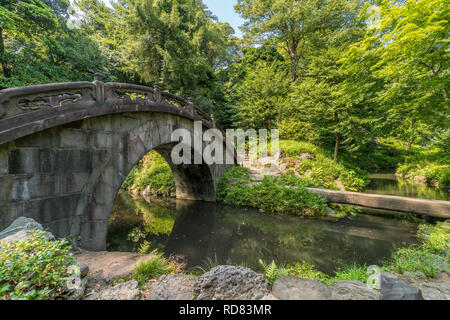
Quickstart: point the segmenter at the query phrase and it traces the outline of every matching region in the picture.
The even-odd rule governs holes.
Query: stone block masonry
[[[197,107],[192,102],[160,90],[157,85],[153,88],[121,83],[103,83],[97,73],[93,82],[80,82],[49,84],[0,90],[0,230],[20,216],[30,217],[41,223],[58,237],[71,237],[74,244],[90,250],[104,250],[106,246],[106,233],[111,208],[122,183],[134,165],[149,151],[156,150],[169,162],[175,178],[177,197],[192,200],[215,201],[217,181],[230,166],[222,165],[200,165],[178,166],[171,162],[170,152],[174,144],[170,136],[175,129],[183,128],[193,133],[195,121],[201,121],[205,130],[216,127],[214,120]]]

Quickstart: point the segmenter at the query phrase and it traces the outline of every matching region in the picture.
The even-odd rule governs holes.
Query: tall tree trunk
[[[338,158],[340,145],[341,141],[341,135],[338,131],[336,134],[335,142],[334,155],[334,161],[337,162],[338,162]],[[338,113],[336,110],[334,116],[336,124],[337,125],[339,121],[339,119]]]
[[[416,120],[414,119],[412,119],[411,126],[411,134],[406,147],[406,151],[408,152],[410,151],[415,138],[414,136],[415,134],[415,124]]]
[[[291,65],[291,83],[294,83],[297,79],[297,61],[298,63],[297,50],[298,43],[295,39],[291,38],[289,40],[289,53]]]
[[[414,137],[411,136],[408,141],[406,148],[406,150],[408,153],[411,149],[412,145],[414,141]]]
[[[7,61],[5,55],[5,51],[3,34],[3,30],[4,29],[0,28],[0,61],[1,63],[4,76],[8,78],[11,77],[11,71],[7,63]]]
[[[442,92],[445,102],[448,102],[448,96],[447,91],[444,87],[444,89],[442,89]]]
[[[338,162],[338,157],[341,140],[341,136],[340,133],[336,133],[335,147],[334,150],[334,161],[337,162]]]

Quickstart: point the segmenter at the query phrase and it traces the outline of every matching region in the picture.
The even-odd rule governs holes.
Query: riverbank
[[[280,171],[280,174],[291,173],[305,180],[305,185],[339,190],[344,188],[349,191],[361,191],[369,181],[367,178],[368,173],[353,166],[337,163],[332,160],[332,156],[322,149],[308,142],[289,140],[280,140],[280,144],[282,156],[278,153],[278,161],[282,161],[282,163],[274,163],[274,156],[258,160],[252,167],[268,169],[269,172]],[[164,158],[155,151],[151,151],[134,167],[123,183],[122,189],[136,195],[163,197],[173,197],[175,194],[175,184],[171,170]],[[272,166],[276,166],[276,168],[269,168]]]
[[[183,261],[172,258],[166,258],[156,250],[135,264],[134,270],[111,281],[105,286],[98,285],[89,295],[89,299],[103,297],[105,291],[111,296],[110,292],[116,292],[113,296],[120,297],[125,287],[125,296],[129,296],[129,288],[134,278],[138,280],[139,288],[134,296],[149,300],[206,299],[282,299],[300,300],[304,299],[343,300],[384,300],[409,299],[450,300],[450,274],[448,268],[448,250],[450,225],[448,222],[432,226],[421,226],[419,234],[422,240],[421,245],[400,249],[380,268],[354,265],[340,269],[332,276],[320,272],[308,263],[301,262],[285,266],[277,266],[275,262],[267,263],[260,261],[261,268],[255,271],[238,265],[223,266],[212,261],[200,268],[185,271]],[[102,271],[95,269],[94,274],[109,274],[120,268],[120,264],[114,264],[114,270],[109,270],[112,263],[104,263],[100,256],[109,261],[118,253],[94,253],[84,252],[81,262],[86,263],[90,255],[95,256],[96,264]],[[381,283],[389,283],[384,289],[379,282],[370,287],[366,284],[373,275],[372,270],[380,270]],[[245,273],[247,280],[243,283],[234,279]],[[224,281],[219,288],[215,282],[217,278]],[[128,260],[124,269],[130,269]],[[431,260],[429,255],[436,255]],[[122,256],[128,255],[122,252]]]
[[[237,198],[229,192],[230,188],[224,187],[223,182],[219,183],[218,194],[218,200],[231,205],[241,205],[245,207],[255,207],[265,211],[270,211],[287,214],[315,216],[322,216],[337,210],[337,216],[344,216],[349,213],[353,214],[358,211],[354,207],[329,205],[332,208],[323,208],[321,201],[311,196],[306,197],[303,187],[312,187],[348,191],[373,191],[372,183],[378,179],[369,179],[369,173],[350,163],[357,163],[362,167],[366,166],[378,168],[378,163],[383,166],[393,166],[393,170],[397,169],[395,180],[398,188],[404,191],[392,195],[407,196],[438,200],[447,200],[449,192],[444,189],[436,188],[444,184],[429,183],[432,179],[426,179],[409,174],[403,168],[402,162],[408,163],[408,168],[412,168],[414,164],[437,160],[437,156],[442,154],[442,150],[438,148],[428,151],[421,147],[415,146],[407,153],[402,150],[399,145],[389,140],[378,143],[378,151],[374,152],[372,162],[363,161],[359,164],[358,159],[346,159],[339,163],[334,162],[331,155],[321,148],[310,143],[302,141],[286,140],[280,140],[281,150],[269,157],[255,160],[252,164],[248,159],[244,165],[250,172],[237,171],[227,174],[226,182],[234,182],[239,179],[239,186],[230,187],[236,190]],[[140,196],[160,198],[174,198],[176,194],[174,180],[170,167],[157,152],[152,151],[143,158],[124,181],[122,188],[136,196]],[[443,178],[446,174],[446,156],[440,156],[439,161],[445,165],[439,165]],[[378,190],[373,192],[385,191],[389,195],[390,189]],[[256,199],[261,199],[260,203],[250,203]],[[287,206],[294,207],[288,211]],[[263,180],[266,175],[269,179]],[[295,202],[294,197],[300,200]],[[283,183],[289,188],[285,189]],[[386,162],[380,162],[382,158]],[[294,191],[288,189],[300,189]]]
[[[42,226],[27,218],[20,218],[1,233],[0,266],[3,270],[0,278],[1,298],[44,299],[135,300],[144,298],[153,300],[186,299],[186,294],[191,294],[191,299],[316,299],[345,300],[450,299],[449,255],[450,241],[450,221],[433,225],[421,225],[419,229],[420,244],[396,250],[390,259],[379,268],[353,265],[336,270],[335,275],[328,275],[318,271],[313,265],[303,262],[281,266],[274,262],[266,263],[260,260],[260,269],[255,271],[238,265],[222,266],[211,261],[205,266],[188,270],[182,256],[165,257],[159,250],[141,250],[140,254],[111,252],[80,252],[73,256],[67,241],[55,239],[53,235],[44,232]],[[38,282],[49,268],[53,269],[52,278],[44,277],[46,282]],[[26,277],[26,270],[35,270],[30,278]],[[26,278],[27,286],[20,285]],[[38,265],[46,266],[41,271]],[[75,257],[81,265],[77,267]],[[370,279],[380,280],[372,283]]]
[[[408,150],[406,143],[391,137],[389,138],[379,138],[375,142],[368,146],[363,146],[358,150],[350,154],[344,155],[345,161],[356,165],[360,168],[373,172],[394,172],[398,177],[414,184],[431,187],[440,190],[450,190],[450,162],[448,141],[447,143],[444,138],[440,143],[433,143],[425,146],[416,144],[412,144]]]
[[[261,268],[255,271],[238,265],[221,266],[218,262],[211,261],[202,267],[186,271],[182,259],[173,257],[166,258],[156,250],[135,265],[133,271],[114,279],[104,289],[99,286],[89,295],[91,299],[104,296],[103,291],[115,291],[116,297],[125,287],[126,295],[129,295],[129,287],[134,279],[138,280],[140,294],[134,296],[150,300],[205,299],[300,299],[357,300],[435,299],[450,300],[450,275],[448,265],[449,261],[450,223],[446,222],[435,225],[422,225],[419,229],[420,244],[395,251],[391,258],[381,268],[353,265],[337,270],[333,276],[324,274],[308,263],[302,262],[279,267],[275,262],[267,263],[260,261]],[[374,283],[372,287],[366,284],[373,275],[372,270],[380,270],[380,282]],[[92,253],[86,252],[81,260],[85,263],[90,255],[106,257],[115,255],[118,253]],[[110,263],[96,264],[105,270],[95,274],[109,274]],[[234,281],[244,273],[247,281]],[[215,279],[224,279],[219,288]]]

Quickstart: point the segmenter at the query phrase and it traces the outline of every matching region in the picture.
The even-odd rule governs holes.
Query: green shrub
[[[433,278],[438,273],[444,269],[448,263],[444,257],[433,253],[419,246],[410,246],[412,247],[398,249],[392,256],[389,263],[383,268],[388,271],[402,274],[407,271],[410,272],[421,272],[427,276]]]
[[[161,194],[167,194],[175,188],[174,178],[170,167],[163,157],[155,151],[151,151],[133,168],[123,183],[122,188],[127,189],[131,189],[144,190],[148,186],[153,190]]]
[[[408,163],[400,165],[397,170],[397,173],[404,176],[408,179],[414,181],[421,181],[416,177],[423,177],[427,185],[434,186],[442,188],[450,188],[450,164],[442,164],[434,162],[420,161],[418,162]]]
[[[429,277],[435,277],[437,273],[447,268],[450,260],[450,256],[448,253],[450,246],[450,224],[448,219],[446,222],[439,222],[435,225],[423,224],[419,226],[418,236],[424,241],[421,244],[399,249],[394,253],[384,268],[389,271],[396,272],[401,274],[407,271],[412,272],[421,272]]]
[[[334,276],[330,276],[319,271],[315,269],[315,267],[305,262],[297,263],[293,265],[288,265],[286,269],[287,269],[289,275],[314,280],[322,283],[328,286],[334,286],[337,282],[342,281],[349,281],[356,280],[361,282],[366,283],[369,277],[366,266],[359,266],[355,265],[349,266],[345,266],[337,270]]]
[[[350,265],[352,266],[345,266],[341,269],[340,267],[333,277],[323,277],[320,281],[328,286],[334,286],[337,282],[342,281],[350,281],[354,280],[366,283],[369,277],[366,266]]]
[[[429,185],[444,188],[450,188],[450,154],[448,151],[448,142],[442,142],[446,139],[442,139],[441,143],[435,143],[426,147],[414,145],[410,152],[403,152],[402,159],[398,163],[396,172],[410,180],[417,182],[424,182]],[[396,148],[403,148],[404,146],[400,145],[394,144]]]
[[[302,141],[284,140],[280,140],[280,145],[285,151],[288,157],[298,159],[301,153],[309,153],[314,155],[316,159],[302,160],[300,164],[296,169],[301,175],[305,175],[307,171],[310,171],[309,182],[310,186],[321,187],[331,189],[338,189],[338,188],[335,182],[338,178],[342,182],[347,191],[361,191],[368,182],[368,173],[356,167],[344,162],[335,163],[332,155],[324,150],[310,143]]]
[[[300,187],[309,188],[307,187],[318,188],[322,187],[322,185],[321,184],[316,182],[309,178],[300,178],[296,176],[296,175],[292,173],[288,173],[280,176],[275,181],[279,186]]]
[[[438,254],[446,254],[450,248],[450,219],[445,222],[439,222],[434,225],[424,224],[420,225],[418,233],[419,237],[424,240],[423,247],[432,252]]]
[[[277,266],[275,262],[276,261],[273,261],[269,264],[267,264],[260,259],[259,258],[259,263],[262,269],[264,275],[270,284],[272,286],[276,279],[277,279],[284,276],[288,276],[289,274],[287,269],[281,266]]]
[[[249,170],[243,167],[236,167],[232,169],[227,171],[226,171],[218,183],[217,199],[220,201],[223,201],[227,195],[227,194],[232,188],[230,186],[237,183],[246,184],[250,183],[250,177]]]
[[[133,276],[135,280],[139,283],[139,286],[143,287],[148,280],[154,278],[167,274],[170,274],[169,262],[162,254],[156,251],[152,251],[153,256],[147,260],[139,262],[135,267],[133,271]]]
[[[257,208],[268,212],[282,214],[302,216],[309,216],[324,215],[326,212],[326,202],[322,197],[311,193],[298,181],[294,183],[291,177],[276,177],[266,176],[260,184],[251,184],[248,168],[236,167],[227,172],[219,182],[218,187],[217,198],[228,205]],[[284,186],[284,182],[294,184],[296,188]]]
[[[317,281],[321,281],[328,276],[325,275],[325,274],[317,270],[316,270],[314,266],[305,262],[300,262],[302,263],[296,263],[292,265],[288,265],[286,268],[290,276],[305,278]]]
[[[45,237],[45,232],[40,230],[31,230],[26,241],[17,241],[6,245],[0,253],[0,298],[5,299],[51,299],[56,297],[61,293],[61,289],[67,278],[71,275],[68,270],[69,266],[74,264],[76,260],[71,252],[71,247],[68,240],[47,241]]]

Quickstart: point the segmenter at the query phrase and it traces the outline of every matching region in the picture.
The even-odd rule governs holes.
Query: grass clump
[[[328,286],[334,286],[337,282],[342,281],[352,281],[354,280],[366,283],[369,277],[366,266],[350,265],[351,266],[346,266],[338,270],[333,277],[324,276],[320,281]]]
[[[221,264],[218,259],[216,254],[215,253],[214,258],[208,257],[204,260],[202,261],[202,265],[198,266],[195,267],[189,270],[189,274],[197,276],[199,276],[208,272],[212,269],[216,267],[221,265]]]
[[[133,271],[133,278],[138,282],[139,286],[143,287],[148,280],[159,277],[163,275],[170,274],[171,272],[169,266],[169,262],[163,255],[163,254],[155,250],[150,254],[154,255],[148,259],[144,261],[139,262],[135,267]]]
[[[271,285],[279,278],[285,276],[291,276],[314,280],[322,283],[328,286],[333,286],[340,281],[346,281],[357,280],[366,283],[369,277],[366,266],[357,266],[359,265],[347,266],[341,268],[336,272],[334,276],[330,276],[319,271],[312,265],[306,262],[300,262],[295,264],[284,266],[279,266],[273,261],[269,264],[264,263],[261,259],[259,262],[263,273]]]
[[[324,215],[326,212],[326,201],[319,196],[311,193],[300,182],[294,183],[293,180],[289,183],[295,184],[295,187],[290,187],[285,185],[287,179],[293,178],[265,176],[261,183],[257,184],[251,182],[248,169],[240,167],[236,167],[225,173],[218,185],[217,198],[228,205],[232,205],[262,209],[266,212],[300,216],[313,216]]]
[[[163,275],[170,274],[183,273],[186,266],[185,260],[184,262],[181,256],[173,256],[173,255],[168,258],[164,257],[163,253],[162,253],[155,249],[150,253],[151,257],[144,261],[139,262],[135,267],[133,271],[133,278],[138,282],[139,286],[144,287],[146,282],[151,279],[159,277]],[[139,254],[144,254],[144,252],[147,252],[150,246],[150,242],[145,242],[143,251]]]
[[[432,252],[437,254],[441,254],[445,255],[450,248],[450,219],[445,222],[439,222],[435,225],[431,225],[423,224],[419,226],[419,230],[418,235],[423,241],[423,247],[428,250]]]
[[[448,265],[448,260],[441,256],[433,253],[420,246],[413,246],[411,247],[398,249],[392,256],[389,262],[383,269],[392,272],[402,274],[405,272],[420,272],[428,277],[432,278],[434,277]]]
[[[13,242],[5,245],[0,253],[0,299],[23,300],[34,300],[53,299],[59,296],[62,292],[63,286],[71,275],[69,267],[77,262],[71,251],[71,247],[69,241],[65,239],[53,241],[48,241],[45,235],[45,231],[37,230],[31,230],[26,240]]]
[[[424,224],[419,227],[418,235],[423,241],[421,244],[399,249],[395,251],[391,258],[384,267],[385,270],[402,274],[405,272],[420,272],[429,277],[433,278],[441,271],[447,269],[450,259],[448,252],[450,247],[450,224],[448,219],[446,222],[440,222],[435,225],[428,225]]]
[[[288,273],[290,276],[294,276],[314,280],[322,283],[328,286],[334,286],[337,282],[342,281],[349,281],[356,280],[361,282],[366,283],[369,277],[366,266],[351,265],[342,267],[337,270],[334,276],[330,276],[321,272],[316,270],[314,266],[305,262],[297,263],[296,264],[287,266]]]

